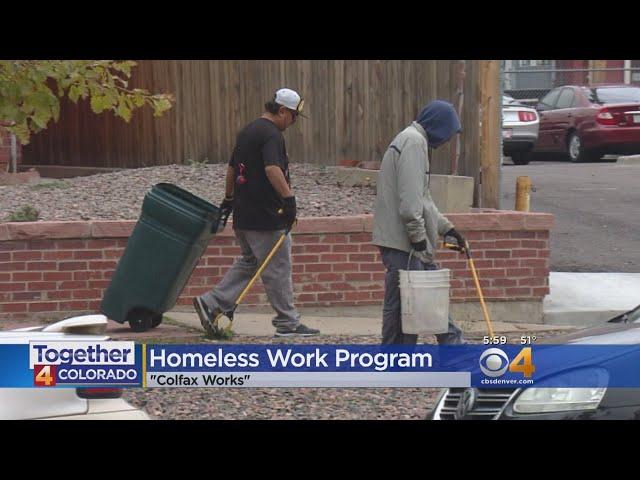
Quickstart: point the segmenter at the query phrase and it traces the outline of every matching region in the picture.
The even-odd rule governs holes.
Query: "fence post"
[[[501,138],[501,106],[502,102],[500,96],[500,65],[498,60],[479,61],[480,67],[480,80],[481,88],[480,92],[481,114],[481,140],[480,151],[481,187],[480,206],[486,208],[499,208],[500,188],[499,175],[501,155],[499,149]]]

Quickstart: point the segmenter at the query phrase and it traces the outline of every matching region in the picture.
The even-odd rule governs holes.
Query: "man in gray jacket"
[[[459,246],[466,244],[464,238],[454,229],[453,224],[439,212],[431,197],[429,189],[430,172],[429,151],[444,144],[461,131],[461,125],[453,105],[436,99],[423,108],[415,121],[396,136],[383,157],[377,183],[377,194],[374,217],[373,244],[380,247],[382,260],[386,268],[382,334],[382,344],[416,344],[418,335],[402,333],[401,316],[401,306],[398,270],[406,270],[410,254],[413,249],[409,270],[438,270],[434,260],[439,235],[455,238]],[[462,344],[462,333],[450,320],[448,332],[436,336],[439,344]]]

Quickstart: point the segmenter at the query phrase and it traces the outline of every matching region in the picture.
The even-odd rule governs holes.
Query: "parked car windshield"
[[[593,103],[603,104],[622,103],[640,103],[640,88],[636,87],[612,87],[608,88],[592,88],[588,90],[589,100]]]

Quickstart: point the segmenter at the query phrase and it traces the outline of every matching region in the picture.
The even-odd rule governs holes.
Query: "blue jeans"
[[[402,333],[401,312],[401,301],[398,270],[406,270],[409,258],[409,254],[403,251],[385,247],[380,247],[383,263],[387,270],[385,276],[385,294],[383,310],[382,339],[382,344],[405,344],[416,345],[418,334],[406,334]],[[464,344],[461,330],[455,326],[449,317],[448,333],[435,334],[438,344]],[[412,256],[409,270],[436,270],[440,268],[434,263],[427,264]]]

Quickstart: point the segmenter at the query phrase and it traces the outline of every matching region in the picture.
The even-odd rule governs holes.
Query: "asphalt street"
[[[502,179],[501,183],[502,209],[514,209],[516,181],[518,176],[529,176],[535,189],[531,194],[531,211],[553,213],[556,217],[555,226],[551,233],[551,270],[567,272],[640,272],[640,166],[622,166],[610,161],[601,161],[592,163],[574,164],[568,161],[534,161],[525,166],[514,166],[507,157],[502,168]]]

